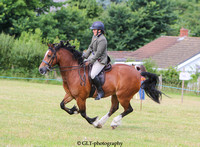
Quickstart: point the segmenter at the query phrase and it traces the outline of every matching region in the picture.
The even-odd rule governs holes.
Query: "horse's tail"
[[[141,72],[141,75],[145,77],[147,79],[142,83],[141,88],[143,88],[144,89],[146,94],[154,101],[158,103],[160,103],[160,100],[162,96],[162,92],[158,90],[157,89],[157,85],[159,82],[158,76],[155,74],[147,72]]]

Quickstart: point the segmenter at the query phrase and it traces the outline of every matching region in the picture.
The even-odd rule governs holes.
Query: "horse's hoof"
[[[116,127],[117,129],[117,125],[113,126],[111,126],[111,127],[113,131]]]
[[[74,114],[78,114],[79,112],[78,111],[74,111]]]
[[[100,97],[96,97],[95,100],[100,100],[102,98]]]
[[[99,124],[95,127],[98,128],[102,128],[102,125]]]
[[[94,119],[94,120],[92,124],[93,124],[93,126],[97,128],[99,119],[100,118],[96,117],[92,119]]]
[[[78,114],[79,113],[78,108],[74,105],[70,110],[72,113],[73,114]]]

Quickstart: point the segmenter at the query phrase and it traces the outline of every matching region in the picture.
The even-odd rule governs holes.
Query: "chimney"
[[[180,30],[180,37],[188,37],[188,29],[186,29],[182,27]]]

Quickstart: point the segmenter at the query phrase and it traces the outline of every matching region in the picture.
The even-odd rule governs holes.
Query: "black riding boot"
[[[104,92],[102,88],[102,86],[100,82],[100,80],[98,76],[97,76],[92,80],[95,85],[97,89],[97,93],[98,91],[97,96],[95,99],[96,100],[100,100],[103,96],[104,98]]]

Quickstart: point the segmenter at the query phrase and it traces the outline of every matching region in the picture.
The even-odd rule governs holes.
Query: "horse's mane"
[[[73,57],[77,60],[79,65],[83,63],[82,52],[77,51],[75,48],[75,46],[73,46],[68,42],[70,41],[64,42],[65,41],[60,41],[60,43],[54,44],[55,50],[60,50],[58,49],[63,48],[69,51],[73,54]]]

